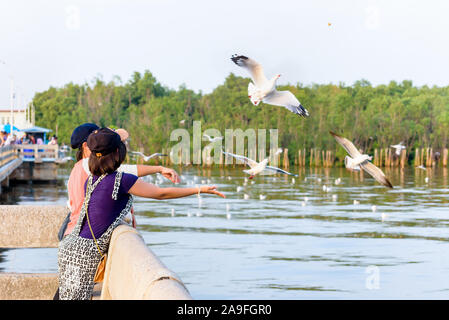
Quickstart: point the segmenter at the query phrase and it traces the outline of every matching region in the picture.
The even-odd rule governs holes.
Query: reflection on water
[[[396,188],[389,190],[376,183],[372,178],[338,168],[330,169],[305,168],[299,172],[299,177],[270,176],[256,177],[253,181],[245,179],[240,168],[204,170],[196,168],[184,168],[181,172],[183,179],[182,187],[210,182],[226,194],[226,199],[206,195],[165,201],[137,198],[134,205],[137,216],[138,227],[146,242],[168,267],[178,273],[196,299],[395,299],[446,299],[449,282],[445,276],[449,266],[449,259],[446,254],[449,242],[447,207],[448,179],[447,168],[423,171],[415,168],[384,170]],[[65,182],[68,172],[62,172],[60,185],[16,186],[11,193],[9,203],[66,204]],[[0,271],[12,271],[12,259],[18,264],[28,258],[29,270],[24,272],[56,272],[56,249],[44,249],[37,255],[26,253],[35,249],[0,251]],[[155,177],[146,179],[155,183],[162,180]],[[169,186],[170,182],[164,181],[162,186]],[[370,285],[374,279],[377,286]]]

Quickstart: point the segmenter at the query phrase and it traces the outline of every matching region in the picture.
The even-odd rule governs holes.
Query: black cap
[[[88,137],[91,133],[99,128],[96,124],[90,123],[85,123],[75,128],[71,136],[71,145],[72,149],[76,149],[80,148],[83,143],[86,142]]]
[[[106,155],[115,151],[119,146],[121,142],[120,135],[114,131],[108,128],[100,128],[102,129],[95,130],[90,134],[87,140],[87,144],[92,153],[99,157]]]

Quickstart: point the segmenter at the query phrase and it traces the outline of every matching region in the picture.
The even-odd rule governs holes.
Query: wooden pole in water
[[[430,165],[431,167],[435,166],[435,162],[433,158],[433,148],[430,148]]]
[[[447,166],[448,154],[448,149],[446,148],[444,148],[443,153],[443,167],[446,167]]]
[[[380,159],[379,166],[382,167],[384,163],[383,160],[383,149],[380,149]]]
[[[317,149],[315,149],[315,167],[319,167],[320,165],[320,151]]]
[[[304,147],[303,152],[303,156],[302,163],[305,168],[306,164],[306,150]]]
[[[302,167],[302,160],[301,151],[299,148],[298,153],[298,166],[299,168]]]
[[[310,149],[310,155],[309,166],[312,167],[313,161],[313,156],[314,154],[313,149]]]
[[[286,147],[284,150],[284,152],[283,167],[287,169],[289,168],[288,150]]]
[[[421,150],[420,160],[420,164],[424,166],[425,165],[424,160],[424,153],[425,151],[423,147]]]
[[[389,149],[385,149],[385,167],[389,167]]]
[[[419,148],[416,148],[414,162],[414,166],[416,167],[420,166],[420,164],[419,160],[420,160],[419,156],[420,152],[419,154]]]
[[[401,149],[401,154],[400,165],[401,169],[404,169],[407,157],[406,155],[406,151],[404,148],[402,151]]]
[[[321,166],[324,167],[326,167],[326,161],[324,157],[324,150],[321,150],[321,157],[322,161],[320,162],[322,162]]]

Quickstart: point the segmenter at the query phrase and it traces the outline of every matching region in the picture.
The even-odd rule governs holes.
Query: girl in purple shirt
[[[114,229],[123,222],[124,217],[129,213],[132,203],[132,195],[157,199],[165,199],[178,198],[201,193],[207,193],[225,197],[222,193],[218,192],[214,186],[205,186],[194,188],[161,188],[143,181],[136,176],[116,171],[126,156],[126,148],[117,133],[107,128],[101,128],[91,133],[87,141],[91,154],[89,158],[89,167],[91,174],[86,182],[85,189],[86,193],[85,200],[77,224],[72,233],[67,236],[59,243],[58,258],[60,299],[69,299],[74,300],[91,299],[94,285],[94,277],[97,266],[102,256],[107,252],[111,236]]]

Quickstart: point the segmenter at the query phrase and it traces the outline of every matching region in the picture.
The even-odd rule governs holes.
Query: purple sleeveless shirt
[[[125,208],[130,196],[128,193],[129,189],[134,185],[138,178],[137,176],[131,174],[123,173],[120,184],[117,200],[112,199],[112,194],[114,187],[114,183],[117,172],[108,174],[97,186],[92,193],[88,209],[89,220],[96,239],[100,238],[102,234],[103,234],[119,215],[121,211]],[[89,226],[87,222],[87,217],[85,217],[80,232],[80,236],[84,238],[93,239]],[[93,176],[92,184],[100,177],[97,176]],[[87,178],[84,189],[86,191],[88,179]]]

